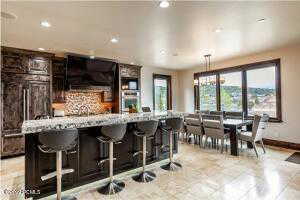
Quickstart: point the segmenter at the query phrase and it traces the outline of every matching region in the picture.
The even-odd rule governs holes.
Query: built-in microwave
[[[140,92],[136,91],[123,91],[121,97],[122,105],[121,109],[122,113],[130,112],[129,111],[129,106],[133,106],[134,105],[139,111],[140,105]]]

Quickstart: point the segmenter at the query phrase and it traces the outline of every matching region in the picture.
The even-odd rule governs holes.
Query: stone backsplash
[[[110,112],[108,111],[112,108],[109,108],[108,103],[102,102],[103,101],[103,97],[101,92],[95,92],[75,91],[71,91],[66,93],[66,102],[64,106],[65,114],[66,115],[72,115],[93,114],[100,114]]]

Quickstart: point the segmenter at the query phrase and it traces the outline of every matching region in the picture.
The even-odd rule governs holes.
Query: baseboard
[[[298,150],[300,151],[300,144],[296,143],[287,142],[283,141],[274,140],[270,139],[263,139],[264,144],[274,146],[285,148],[289,149]]]

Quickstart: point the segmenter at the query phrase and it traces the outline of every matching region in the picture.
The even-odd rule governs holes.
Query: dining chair
[[[203,133],[202,126],[202,122],[201,115],[199,114],[190,114],[185,118],[185,122],[186,136],[188,141],[189,136],[192,135],[194,136],[194,140],[195,142],[197,138],[198,139],[200,148],[202,145]]]
[[[268,121],[269,119],[269,115],[265,114],[261,116],[257,115],[254,116],[254,119],[252,127],[252,131],[242,131],[238,133],[238,139],[244,141],[249,142],[252,144],[257,157],[258,159],[258,153],[256,145],[256,142],[260,142],[262,146],[264,154],[266,151],[262,140],[266,130]]]
[[[197,112],[203,115],[206,114],[204,115],[209,115],[210,113],[210,111],[208,110],[201,110]]]
[[[145,112],[151,112],[151,111],[150,107],[142,107],[142,111]]]
[[[226,112],[222,111],[209,111],[209,114],[212,115],[220,115],[224,117],[224,113]]]
[[[244,119],[244,112],[225,112],[225,115],[226,119]]]
[[[204,130],[206,136],[204,145],[204,149],[206,147],[208,138],[215,139],[218,141],[220,138],[221,142],[221,153],[223,153],[224,143],[224,141],[228,139],[230,135],[228,134],[230,133],[225,132],[225,130],[223,122],[223,116],[221,115],[202,115],[202,118]]]

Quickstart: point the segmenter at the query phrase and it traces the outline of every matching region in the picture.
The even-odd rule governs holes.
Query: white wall
[[[288,47],[243,57],[228,60],[216,63],[212,63],[213,69],[216,69],[229,67],[261,61],[279,58],[281,59],[281,73],[282,107],[283,123],[271,123],[266,138],[296,143],[300,143],[300,116],[299,118],[300,110],[300,45],[296,45],[294,46]],[[180,91],[180,96],[177,108],[179,111],[194,112],[194,102],[193,79],[193,74],[196,72],[203,71],[203,67],[199,67],[188,70],[180,71],[178,73],[178,91]]]
[[[141,85],[142,97],[141,95],[142,106],[150,107],[152,111],[153,107],[153,73],[157,74],[170,75],[171,75],[172,79],[172,108],[173,110],[177,110],[178,100],[178,72],[174,70],[160,68],[154,67],[143,66],[141,72]]]

